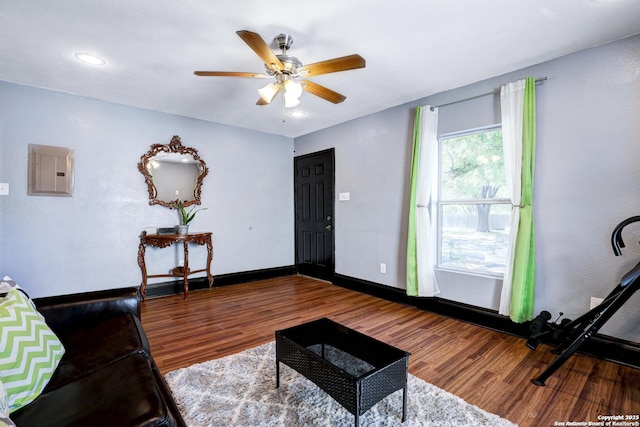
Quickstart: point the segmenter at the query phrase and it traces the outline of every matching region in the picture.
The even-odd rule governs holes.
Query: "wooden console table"
[[[140,241],[138,253],[138,263],[141,269],[142,275],[141,291],[143,299],[146,299],[147,278],[170,277],[182,277],[184,285],[184,298],[187,299],[188,295],[188,275],[206,271],[210,290],[213,284],[213,277],[210,271],[210,267],[213,257],[212,232],[191,233],[183,235],[175,234],[147,234],[144,231],[140,236]],[[145,258],[146,246],[151,246],[159,248],[164,248],[172,245],[174,243],[182,243],[184,254],[184,266],[175,268],[168,274],[160,274],[148,275],[145,262]],[[200,245],[206,245],[208,254],[206,268],[192,271],[189,270],[188,251],[188,243],[194,243]]]

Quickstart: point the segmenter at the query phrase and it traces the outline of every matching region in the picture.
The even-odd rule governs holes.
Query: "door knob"
[[[325,229],[328,230],[332,230],[332,225],[330,224],[326,226]]]

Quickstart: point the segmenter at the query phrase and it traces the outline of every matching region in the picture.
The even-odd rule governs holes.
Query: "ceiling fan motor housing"
[[[292,36],[285,34],[280,34],[273,39],[274,43],[282,50],[282,54],[278,54],[275,56],[279,59],[283,66],[281,70],[277,71],[265,63],[265,69],[269,75],[273,76],[276,74],[286,74],[296,77],[298,76],[297,69],[302,66],[302,62],[298,58],[285,54],[293,42]]]
[[[288,50],[293,42],[293,37],[287,34],[280,34],[274,38],[274,43],[276,43],[279,48],[283,51],[283,55]]]
[[[276,55],[281,62],[283,67],[280,71],[280,73],[294,76],[298,76],[297,69],[302,66],[302,62],[298,58],[288,55]],[[265,70],[272,76],[276,74],[276,71],[272,70],[265,63]]]

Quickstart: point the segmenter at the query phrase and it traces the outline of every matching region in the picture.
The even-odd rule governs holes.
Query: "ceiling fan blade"
[[[268,68],[276,72],[280,72],[284,67],[273,51],[269,47],[259,34],[245,30],[241,30],[236,32],[243,40],[264,62]]]
[[[336,58],[306,65],[298,69],[300,76],[307,77],[360,68],[364,68],[366,65],[365,59],[357,54]]]
[[[194,71],[194,74],[198,76],[212,76],[233,77],[237,77],[258,78],[269,78],[271,77],[265,74],[246,72],[234,72],[212,71]]]
[[[303,90],[315,95],[335,104],[343,102],[346,98],[345,96],[325,87],[315,83],[307,80],[304,80],[299,83],[302,85]]]

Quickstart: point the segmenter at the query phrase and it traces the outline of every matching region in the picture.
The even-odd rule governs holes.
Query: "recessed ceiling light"
[[[299,118],[306,116],[306,114],[304,111],[297,110],[289,112],[289,115],[290,117]]]
[[[104,59],[92,54],[84,53],[80,53],[80,52],[75,54],[75,57],[80,61],[88,64],[95,65],[103,65],[107,62]]]

